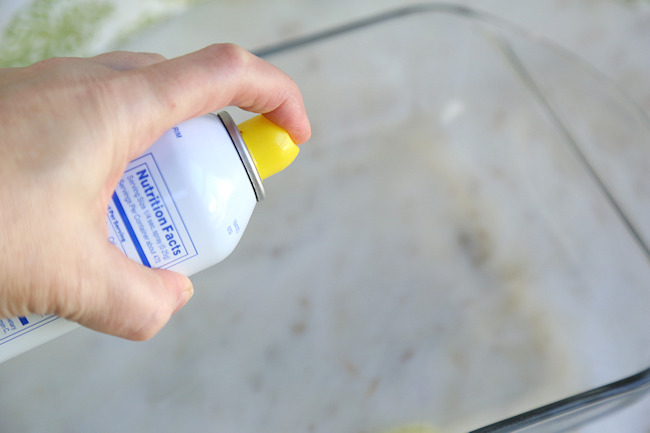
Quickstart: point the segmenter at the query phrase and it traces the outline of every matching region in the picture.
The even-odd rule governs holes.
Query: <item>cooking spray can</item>
[[[255,206],[265,195],[262,180],[286,168],[297,156],[299,150],[286,131],[260,115],[237,125],[226,111],[185,121],[170,129],[143,154],[128,165],[111,199],[107,213],[109,240],[130,258],[150,267],[170,269],[189,276],[220,262],[232,252],[240,240]],[[76,328],[78,325],[52,314],[40,315],[35,314],[23,317],[0,318],[0,363]]]

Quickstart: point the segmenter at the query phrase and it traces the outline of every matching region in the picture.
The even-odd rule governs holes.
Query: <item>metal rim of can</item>
[[[222,111],[216,114],[223,124],[231,138],[249,178],[258,202],[262,201],[264,199],[265,195],[263,184],[251,155],[246,145],[236,124],[229,113],[225,111]]]

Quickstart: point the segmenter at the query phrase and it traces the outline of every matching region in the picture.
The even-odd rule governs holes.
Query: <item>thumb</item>
[[[148,268],[128,258],[109,242],[105,256],[106,263],[95,268],[100,275],[92,276],[91,281],[101,282],[91,290],[82,290],[79,304],[83,307],[71,319],[82,325],[97,331],[132,340],[148,340],[160,331],[174,313],[180,309],[193,296],[193,286],[189,279],[181,274],[168,270]]]

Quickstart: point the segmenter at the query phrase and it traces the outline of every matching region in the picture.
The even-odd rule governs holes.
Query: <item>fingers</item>
[[[199,51],[171,60],[154,63],[146,67],[132,71],[135,83],[142,79],[149,85],[145,87],[146,94],[137,95],[147,101],[153,115],[169,128],[177,122],[221,109],[228,106],[236,106],[249,111],[265,114],[270,120],[287,130],[296,143],[302,143],[310,137],[310,126],[299,89],[294,81],[287,75],[274,66],[237,46],[228,44],[210,46]]]
[[[132,340],[146,340],[152,337],[167,323],[171,316],[187,302],[193,294],[193,288],[189,279],[183,275],[167,270],[147,268],[129,259],[108,243],[106,258],[107,263],[103,266],[97,267],[99,275],[91,275],[90,280],[96,284],[93,290],[82,290],[78,302],[81,307],[72,309],[73,313],[68,318],[97,331]]]
[[[166,60],[164,56],[154,53],[138,53],[122,51],[115,51],[98,55],[89,59],[94,62],[116,70],[127,70],[149,66]]]

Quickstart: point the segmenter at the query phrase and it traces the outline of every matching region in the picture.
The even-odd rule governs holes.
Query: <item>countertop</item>
[[[506,211],[512,226],[495,217],[502,212],[491,201],[494,195],[516,193],[518,185],[501,185],[498,175],[508,164],[489,160],[484,171],[496,179],[497,189],[486,191],[458,173],[476,173],[473,160],[457,165],[426,153],[418,154],[418,164],[436,168],[440,187],[433,187],[431,194],[454,198],[445,213],[423,205],[411,191],[423,182],[417,171],[399,166],[389,154],[368,155],[343,148],[342,136],[354,140],[359,131],[327,132],[321,118],[315,127],[312,152],[307,143],[293,169],[269,184],[273,195],[260,206],[241,245],[227,261],[194,277],[196,295],[154,340],[142,343],[127,342],[81,329],[0,365],[0,431],[42,432],[47,431],[86,432],[130,431],[303,432],[378,433],[405,424],[421,422],[459,432],[576,392],[600,376],[606,381],[615,376],[571,352],[574,345],[563,326],[571,308],[611,302],[612,311],[625,312],[613,300],[567,295],[563,312],[555,317],[526,286],[542,287],[555,294],[558,283],[581,287],[584,281],[576,266],[594,266],[601,258],[560,242],[554,247],[572,261],[562,263],[551,249],[533,254],[517,247],[517,240],[533,238],[510,227],[538,223],[549,215],[532,214],[524,207]],[[650,2],[591,0],[560,1],[451,1],[495,14],[578,55],[617,85],[645,112],[650,112],[650,57],[646,55],[650,36]],[[235,42],[251,50],[410,3],[394,0],[272,1],[209,1],[152,28],[118,48],[139,51],[157,51],[171,58],[213,42]],[[578,335],[588,340],[617,339],[623,334],[634,334],[629,341],[649,343],[648,322],[635,322],[650,305],[650,298],[641,292],[628,320]],[[643,421],[650,405],[645,402],[600,425],[603,431],[646,432],[650,424]],[[377,166],[393,168],[399,175],[377,192],[372,185],[384,179],[372,169]],[[631,269],[630,278],[646,278],[648,262],[637,258],[619,269]],[[397,132],[377,124],[376,131],[363,139],[380,142],[398,138]],[[632,349],[611,362],[629,368],[625,361],[648,355],[648,351]],[[426,236],[455,247],[436,249],[411,241]],[[650,191],[641,190],[635,212],[647,213]],[[406,141],[414,144],[424,133],[414,118]],[[368,275],[359,273],[371,261],[378,272]],[[392,230],[394,220],[407,221],[399,233]],[[382,195],[400,198],[392,205],[382,202]],[[445,294],[428,288],[461,287]],[[427,41],[421,41],[423,56],[429,55]],[[336,145],[348,162],[337,161]],[[596,271],[594,279],[616,277]],[[538,390],[532,398],[526,395],[527,386]],[[552,275],[543,264],[560,270]],[[367,210],[376,205],[376,216]],[[363,215],[374,220],[364,224]]]

